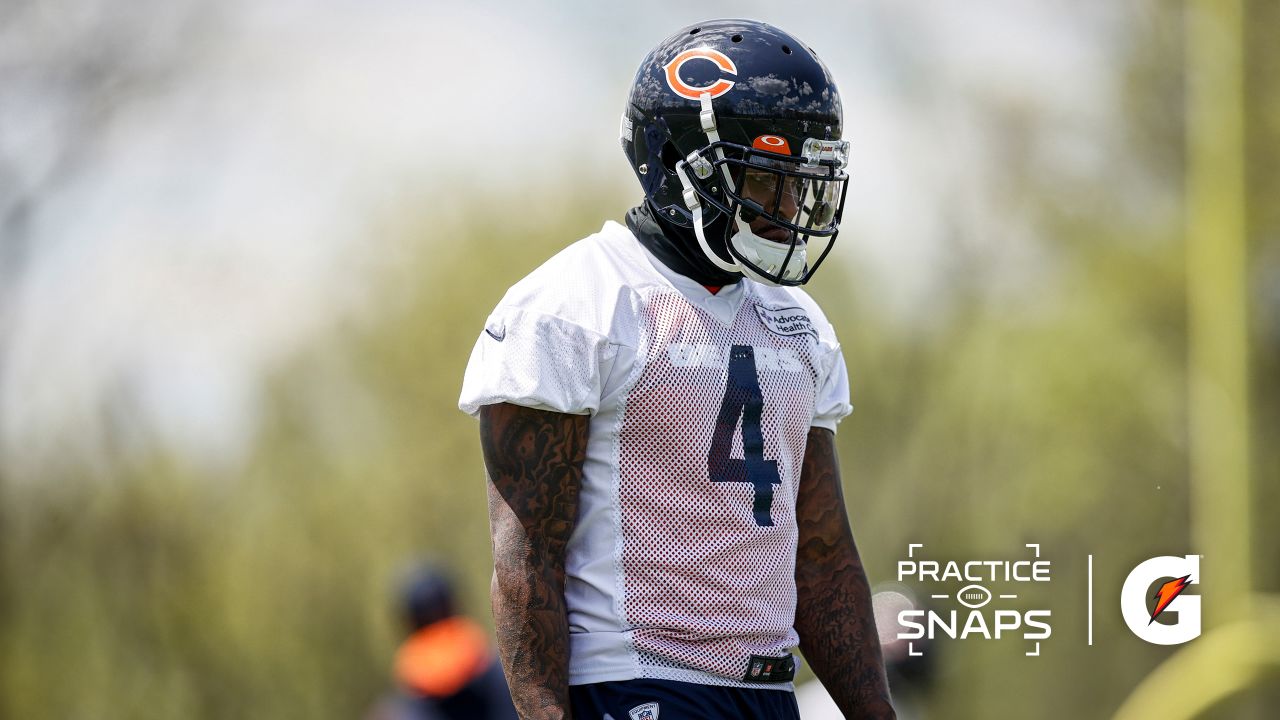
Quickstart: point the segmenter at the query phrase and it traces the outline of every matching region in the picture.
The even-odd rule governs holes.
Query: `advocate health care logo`
[[[897,583],[928,589],[929,607],[912,606],[897,612],[898,640],[907,642],[908,656],[923,656],[923,647],[940,636],[955,640],[1020,638],[1026,643],[1025,656],[1040,657],[1041,642],[1052,637],[1052,611],[1047,608],[1026,608],[1022,596],[1039,584],[1049,584],[1052,579],[1052,562],[1041,557],[1040,544],[1026,544],[1032,557],[1010,560],[937,561],[925,558],[924,544],[908,543],[907,559],[897,563]],[[1200,555],[1158,556],[1141,562],[1127,575],[1120,593],[1120,609],[1126,626],[1139,638],[1151,644],[1173,645],[1187,642],[1201,635],[1201,598],[1194,594],[1183,594],[1188,587],[1199,584]],[[1088,555],[1087,642],[1093,646],[1093,555]],[[1054,591],[1047,596],[1060,599],[1065,594]]]

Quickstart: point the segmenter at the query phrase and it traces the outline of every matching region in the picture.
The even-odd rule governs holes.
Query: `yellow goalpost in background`
[[[1115,720],[1191,720],[1218,703],[1280,672],[1280,599],[1254,594],[1251,579],[1252,547],[1248,314],[1248,259],[1245,154],[1245,13],[1243,0],[1192,0],[1187,7],[1185,38],[1187,172],[1185,185],[1188,311],[1188,377],[1189,389],[1192,547],[1206,558],[1204,580],[1212,590],[1213,601],[1204,603],[1205,634],[1173,655],[1141,682],[1118,710]]]

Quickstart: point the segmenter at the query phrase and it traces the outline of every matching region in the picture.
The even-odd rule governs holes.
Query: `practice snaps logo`
[[[1127,577],[1121,590],[1121,608],[1124,621],[1135,635],[1151,644],[1172,645],[1188,642],[1201,634],[1201,598],[1197,595],[1183,595],[1188,586],[1199,584],[1199,556],[1189,555],[1184,557],[1160,556],[1141,562]],[[1155,602],[1148,610],[1148,598]]]
[[[929,597],[935,606],[957,603],[959,608],[903,609],[897,615],[899,630],[896,639],[908,641],[908,655],[923,655],[912,641],[931,641],[940,636],[961,640],[977,638],[994,639],[1011,636],[1020,637],[1029,643],[1026,656],[1040,656],[1040,641],[1051,637],[1050,610],[1011,607],[1022,592],[1038,583],[1050,583],[1051,562],[1040,558],[1039,544],[1026,544],[1034,553],[1034,559],[948,561],[944,563],[916,557],[916,552],[923,544],[908,544],[908,560],[898,561],[897,581],[919,587],[931,585]]]

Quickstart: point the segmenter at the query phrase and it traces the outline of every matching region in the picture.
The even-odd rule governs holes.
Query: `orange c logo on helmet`
[[[718,97],[732,88],[736,82],[720,78],[709,86],[697,87],[685,83],[679,76],[680,69],[689,60],[702,59],[714,62],[725,73],[736,76],[737,70],[736,66],[730,58],[717,50],[709,48],[692,48],[680,53],[663,67],[666,75],[666,81],[671,90],[682,97],[692,100],[699,100],[702,93],[708,93],[712,99]]]

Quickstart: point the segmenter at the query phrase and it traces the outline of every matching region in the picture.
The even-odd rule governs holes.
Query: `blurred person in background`
[[[447,575],[435,566],[424,565],[414,571],[402,589],[403,615],[409,634],[395,653],[394,675],[398,690],[379,701],[366,716],[367,720],[514,720],[517,716],[497,657],[483,628],[457,612],[452,583]]]
[[[716,20],[684,28],[654,48],[638,70],[621,123],[621,142],[646,197],[626,218],[567,248],[510,289],[488,320],[472,352],[458,404],[478,419],[487,472],[495,571],[491,595],[501,656],[519,713],[526,718],[796,718],[793,650],[798,646],[847,718],[894,718],[865,575],[847,520],[834,441],[835,426],[851,409],[844,361],[832,326],[802,289],[829,251],[837,233],[847,180],[840,97],[826,67],[805,43],[776,27],[750,20]]]
[[[929,605],[918,600],[928,594],[918,592],[915,588],[897,583],[890,583],[874,591],[873,606],[887,674],[894,691],[895,707],[899,720],[923,720],[928,697],[933,691],[938,674],[940,645],[927,636],[908,640],[901,637],[900,613],[909,610],[930,611]]]

